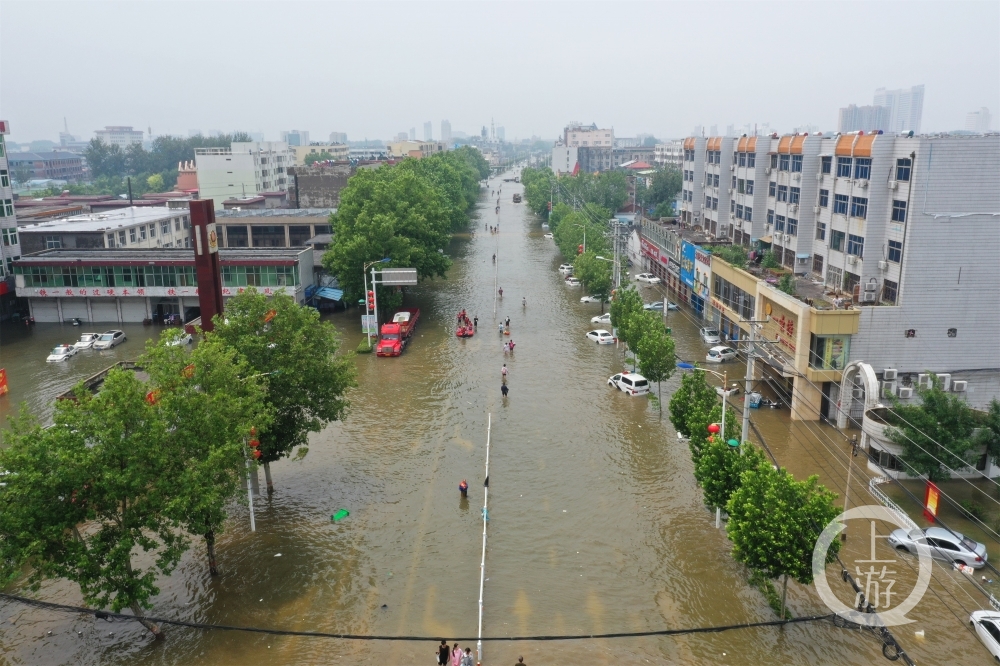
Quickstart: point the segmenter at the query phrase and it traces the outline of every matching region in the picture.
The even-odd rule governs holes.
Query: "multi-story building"
[[[600,129],[594,124],[587,126],[582,125],[577,122],[571,122],[564,128],[563,145],[570,147],[606,147],[610,149],[614,147],[614,133],[613,129]]]
[[[293,164],[294,157],[285,142],[233,142],[230,148],[200,148],[195,150],[195,160],[198,173],[198,187],[200,198],[214,200],[216,209],[222,208],[222,202],[228,199],[255,196],[264,192],[287,191],[287,178],[286,169]]]
[[[426,157],[438,153],[443,152],[448,149],[445,144],[441,142],[433,142],[409,140],[405,141],[390,142],[387,147],[387,153],[390,158],[401,158],[410,157],[419,158]]]
[[[309,131],[291,130],[290,131],[281,131],[281,141],[284,142],[289,146],[309,146]]]
[[[654,160],[654,154],[655,148],[652,146],[632,146],[630,147],[623,147],[613,148],[612,153],[612,164],[611,168],[617,168],[626,163],[631,162],[644,162],[652,164]]]
[[[81,214],[23,225],[19,230],[22,250],[26,254],[52,249],[150,248],[163,247],[190,247],[189,214],[187,208],[170,208],[161,204],[157,206],[120,208],[104,212]]]
[[[116,145],[123,149],[127,148],[133,144],[141,144],[143,141],[144,133],[140,130],[134,130],[132,126],[107,126],[102,130],[95,131],[95,137],[108,145]]]
[[[703,137],[689,137],[683,141],[682,184],[680,219],[682,223],[688,226],[697,226],[702,224],[702,215],[703,193],[706,183],[705,179],[706,149],[707,140]]]
[[[348,137],[346,133],[342,132],[331,132],[329,138],[329,142],[332,144],[348,144]]]
[[[294,165],[301,166],[306,164],[306,158],[310,155],[319,156],[325,153],[332,156],[324,159],[341,160],[347,160],[349,156],[349,147],[345,144],[323,144],[313,143],[313,144],[302,146],[289,146],[289,150],[294,154]]]
[[[607,171],[613,168],[614,149],[610,146],[569,146],[577,151],[578,162],[582,171],[593,173]]]
[[[671,165],[681,169],[683,161],[683,140],[675,140],[663,143],[659,143],[654,146],[654,154],[653,159],[655,164],[659,166],[664,166]]]
[[[859,106],[851,104],[846,107],[840,108],[838,116],[838,131],[843,133],[857,131],[890,131],[891,113],[887,107],[881,106]]]
[[[978,111],[968,113],[966,117],[965,130],[980,133],[985,133],[990,131],[991,117],[989,109],[985,107],[981,107]]]
[[[423,138],[425,142],[433,141],[432,121],[426,121],[423,126]]]
[[[705,154],[702,219],[701,225],[706,233],[716,237],[730,237],[730,209],[735,210],[732,196],[735,190],[730,183],[731,175],[733,137],[717,137],[707,138]],[[731,179],[735,182],[735,176]]]
[[[452,140],[452,136],[451,125],[448,120],[441,120],[441,142],[450,147]]]
[[[817,194],[817,181],[815,175],[820,166],[819,154],[824,140],[820,137],[800,134],[771,138],[767,167],[765,171],[767,192],[763,243],[771,243],[771,250],[780,257],[782,265],[798,275],[809,272],[815,225],[815,203]]]
[[[744,136],[737,139],[731,165],[732,177],[730,184],[734,191],[731,198],[732,243],[748,246],[764,236],[765,218],[758,213],[765,209],[768,192],[766,185],[769,156],[770,140],[762,137],[750,137]]]
[[[0,320],[6,320],[12,312],[14,296],[13,273],[13,261],[21,256],[21,249],[13,197],[10,168],[8,162],[8,156],[5,141],[10,129],[7,121],[0,120],[0,235],[2,239],[0,247]]]
[[[557,175],[572,174],[577,170],[579,158],[578,153],[579,149],[576,147],[571,147],[563,145],[555,145],[552,150],[551,167],[552,171]]]
[[[27,300],[31,315],[38,322],[63,322],[77,318],[86,322],[137,323],[178,313],[186,323],[200,316],[193,252],[189,249],[154,248],[150,249],[93,249],[85,250],[55,249],[24,256],[14,262],[17,296]],[[284,292],[303,303],[306,286],[312,283],[314,251],[310,248],[274,248],[270,249],[221,249],[219,253],[222,273],[224,299],[252,286],[266,294]]]
[[[9,155],[9,168],[12,174],[19,174],[27,179],[77,181],[85,177],[84,162],[80,154],[58,150],[47,152],[16,152]]]
[[[888,90],[884,88],[880,88],[875,91],[873,105],[878,106],[888,107],[890,115],[888,132],[905,132],[912,131],[919,134],[922,118],[922,110],[925,86],[922,84],[904,89]]]

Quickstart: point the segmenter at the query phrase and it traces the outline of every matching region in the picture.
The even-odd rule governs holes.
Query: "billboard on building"
[[[685,284],[693,289],[694,285],[696,246],[686,241],[683,241],[681,251],[681,262],[680,273],[681,279]]]

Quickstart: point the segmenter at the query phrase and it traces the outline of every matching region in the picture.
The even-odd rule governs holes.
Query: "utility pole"
[[[752,385],[754,370],[755,346],[755,325],[765,323],[770,320],[757,321],[759,320],[742,320],[741,318],[740,323],[748,323],[750,334],[749,343],[747,347],[747,364],[744,388],[744,404],[741,437],[741,448],[743,442],[748,441],[750,420],[750,400],[749,396],[752,390]]]

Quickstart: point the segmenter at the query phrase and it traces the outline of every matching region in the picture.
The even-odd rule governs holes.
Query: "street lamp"
[[[368,298],[367,279],[367,269],[377,264],[391,262],[391,257],[386,257],[379,260],[365,263],[363,267],[363,276],[365,296],[366,312],[366,317],[369,315],[369,310],[374,310],[376,320],[375,333],[378,334],[377,317],[377,297],[375,285],[375,272],[373,267],[372,271],[373,285],[372,294],[373,298],[370,302]],[[365,331],[367,336],[370,350],[372,345],[370,328]],[[365,323],[369,322],[366,318]]]
[[[583,228],[583,251],[585,254],[586,250],[586,225],[574,223],[574,226],[577,226]]]

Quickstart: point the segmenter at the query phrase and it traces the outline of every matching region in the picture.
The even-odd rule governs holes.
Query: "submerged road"
[[[245,506],[239,507],[217,546],[222,576],[209,578],[198,540],[175,575],[161,583],[153,614],[194,621],[332,632],[450,636],[476,635],[487,413],[492,415],[489,540],[484,589],[484,633],[489,636],[639,631],[765,621],[775,617],[761,594],[750,586],[695,484],[688,449],[649,401],[613,391],[605,381],[623,366],[618,348],[593,345],[584,336],[600,306],[580,304],[581,288],[567,288],[556,268],[563,259],[524,204],[511,203],[520,185],[503,182],[499,215],[487,192],[468,233],[457,236],[447,251],[455,261],[447,280],[425,281],[408,293],[405,305],[423,310],[415,339],[400,358],[357,357],[359,380],[348,418],[311,437],[308,454],[273,465],[276,494],[257,502],[257,533],[248,532]],[[0,654],[10,663],[135,664],[431,664],[436,643],[350,641],[172,629],[166,643],[154,644],[137,625],[66,616],[4,604],[0,606]],[[878,643],[827,623],[681,637],[485,644],[485,664],[513,664],[521,654],[529,664],[869,664],[881,662]],[[916,645],[910,628],[896,634],[913,657],[923,663],[980,663],[986,655],[937,607],[916,614],[927,641]],[[694,323],[678,313],[669,314],[680,356],[699,360],[705,353]],[[792,584],[788,604],[799,615],[825,612],[814,591]],[[818,466],[776,434],[776,450],[799,477]],[[349,350],[361,341],[359,312],[331,316]],[[66,603],[79,602],[79,592],[63,582],[44,585],[39,597]],[[478,334],[465,340],[454,337],[455,314],[463,309],[480,320]],[[505,359],[496,323],[509,316],[516,353]],[[838,467],[816,446],[825,482],[835,487]],[[763,429],[788,433],[776,414],[760,414]],[[508,398],[501,397],[501,365],[510,367]],[[343,506],[351,516],[333,525],[329,515]],[[494,316],[494,278],[505,293]],[[680,381],[677,375],[662,386],[667,397]],[[468,500],[457,492],[462,478],[470,483]],[[490,235],[482,226],[499,223],[500,233]],[[657,292],[643,287],[649,301]]]

